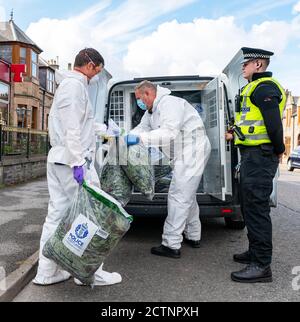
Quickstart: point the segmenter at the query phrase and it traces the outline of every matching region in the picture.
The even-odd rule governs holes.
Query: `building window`
[[[9,85],[8,85],[4,83],[0,82],[0,121],[4,121],[5,124],[8,124],[8,118],[9,100]]]
[[[9,99],[9,85],[8,85],[4,83],[0,82],[0,101],[7,103],[8,103]]]
[[[49,120],[49,114],[47,114],[46,117],[46,129],[48,132]]]
[[[10,63],[12,63],[12,46],[4,45],[2,46],[0,46],[0,58]]]
[[[32,77],[38,78],[38,57],[37,53],[32,50],[31,53],[31,57],[32,65],[31,63],[32,69]]]
[[[291,137],[285,137],[285,146],[286,148],[285,153],[288,157],[290,155],[291,151]]]
[[[38,127],[38,111],[37,107],[32,107],[32,115],[31,128],[33,129],[37,129]]]
[[[21,47],[20,50],[20,64],[25,64],[26,66],[26,59],[27,53],[27,49],[23,47]]]
[[[291,125],[291,116],[292,112],[291,114],[291,109],[287,109],[286,120],[286,127],[290,127]]]
[[[23,128],[27,127],[27,123],[28,123],[27,119],[27,115],[29,111],[28,109],[27,111],[27,105],[22,105],[18,104],[18,108],[17,106],[16,111],[18,117],[17,121],[18,127]]]
[[[47,72],[47,91],[51,93],[54,93],[55,86],[54,73],[53,71],[48,69]]]

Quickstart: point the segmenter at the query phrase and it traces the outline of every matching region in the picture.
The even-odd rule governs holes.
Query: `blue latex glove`
[[[77,181],[79,185],[82,185],[84,181],[84,171],[83,166],[74,166],[73,169],[73,176],[76,181]]]
[[[128,146],[132,146],[138,144],[139,144],[140,140],[140,138],[138,136],[131,134],[127,135],[124,138],[124,140],[127,145]]]

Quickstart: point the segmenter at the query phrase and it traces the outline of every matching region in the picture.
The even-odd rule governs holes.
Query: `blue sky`
[[[263,0],[259,1],[239,0],[226,1],[214,0],[87,0],[74,1],[68,0],[59,1],[24,0],[0,0],[0,6],[8,21],[12,7],[14,11],[14,21],[44,50],[43,57],[49,59],[58,56],[62,67],[66,66],[81,47],[89,46],[97,48],[106,58],[106,68],[117,78],[127,78],[135,76],[147,76],[161,74],[218,74],[241,46],[259,47],[271,50],[276,54],[271,66],[276,77],[283,82],[284,86],[292,90],[295,95],[300,95],[300,68],[298,63],[300,56],[300,0]]]
[[[234,15],[238,17],[239,13],[245,11],[249,12],[249,18],[242,22],[247,26],[254,23],[258,23],[270,19],[277,19],[288,20],[293,18],[291,7],[298,2],[296,0],[266,1],[254,1],[252,6],[249,0],[234,0],[230,1],[218,0],[199,0],[157,21],[160,22],[170,19],[176,18],[181,22],[187,22],[199,17],[212,18],[216,18],[227,15]],[[36,21],[43,17],[62,19],[76,15],[87,8],[102,1],[94,0],[67,0],[59,1],[55,0],[46,2],[42,0],[12,0],[8,1],[0,1],[0,4],[5,8],[7,19],[12,9],[14,9],[14,16],[16,21],[20,27],[26,30],[31,22]],[[111,8],[116,8],[124,0],[116,0],[112,2]],[[262,7],[258,15],[251,11],[258,7]],[[276,4],[274,8],[271,6]],[[264,11],[264,3],[266,5]]]

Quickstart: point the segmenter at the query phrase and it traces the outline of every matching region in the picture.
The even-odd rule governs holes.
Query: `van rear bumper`
[[[230,218],[234,221],[242,221],[243,218],[240,205],[222,204],[224,205],[199,205],[200,211],[200,218]],[[128,213],[135,216],[167,216],[167,205],[147,204],[128,204],[125,208]]]

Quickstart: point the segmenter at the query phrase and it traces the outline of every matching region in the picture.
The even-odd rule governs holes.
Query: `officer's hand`
[[[233,134],[228,132],[226,132],[225,137],[226,141],[232,141],[234,138]]]
[[[124,138],[124,140],[127,145],[128,146],[132,146],[138,144],[139,144],[140,140],[139,136],[138,136],[132,134],[128,134],[130,135],[126,135]]]

